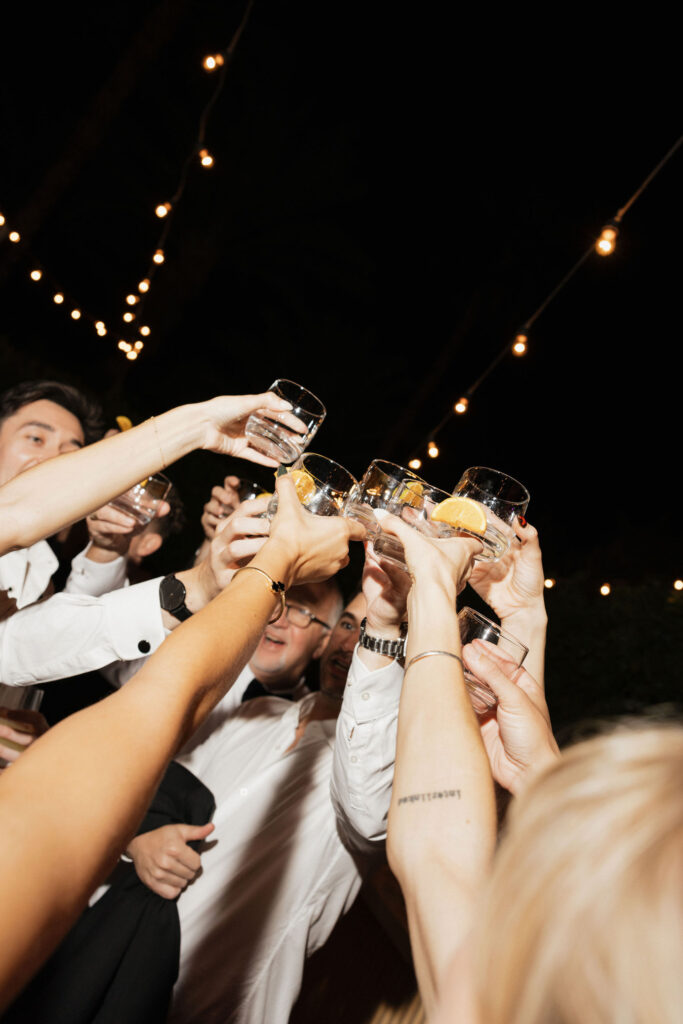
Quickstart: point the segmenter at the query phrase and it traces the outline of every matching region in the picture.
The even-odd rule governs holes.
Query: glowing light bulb
[[[81,318],[81,311],[78,309],[73,309],[70,314],[72,319],[77,320]]]
[[[136,351],[132,349],[126,352],[126,358],[130,360],[134,360],[136,359],[138,355],[137,351]]]
[[[117,347],[122,351],[126,352],[130,349],[130,345],[124,340],[119,340],[118,345]]]
[[[4,225],[5,223],[5,217],[0,212],[0,227]]]
[[[95,324],[96,333],[100,336],[105,336],[107,332],[106,333],[106,328],[104,322],[98,320]]]
[[[608,224],[603,229],[596,243],[595,248],[598,253],[603,256],[607,256],[613,252],[615,248],[618,229],[614,224]]]
[[[544,581],[544,586],[547,590],[553,588],[556,584],[556,580],[553,578],[545,578]]]
[[[34,269],[30,274],[30,279],[36,282],[40,280],[42,276],[42,271],[39,269]]]
[[[135,315],[131,312],[129,311],[123,314],[123,318],[124,322],[131,322],[135,319]]]
[[[679,591],[683,590],[683,580],[679,579],[675,580],[673,585],[675,590]]]
[[[138,283],[138,288],[139,292],[144,293],[148,291],[150,287],[150,283],[149,279],[144,279]]]
[[[515,338],[512,348],[513,353],[518,356],[524,355],[527,350],[527,344],[528,338],[526,334],[522,333],[518,333]]]
[[[422,462],[418,457],[414,459],[410,460],[408,464],[410,468],[416,470],[421,468]]]
[[[137,340],[134,344],[134,349],[138,351],[139,351],[144,347],[144,343],[140,340]]]
[[[600,587],[600,594],[607,597],[611,592],[611,587],[607,582]]]
[[[146,337],[150,334],[150,330],[149,326],[144,325],[146,326],[141,326],[139,329],[139,333],[144,336]]]
[[[199,151],[199,155],[202,166],[206,167],[210,167],[214,164],[214,159],[207,149],[202,149]]]
[[[139,297],[131,293],[126,296],[126,303],[129,305],[135,305],[139,301]]]
[[[159,265],[163,263],[165,258],[164,251],[160,249],[157,249],[153,257],[153,262]]]
[[[465,413],[467,409],[469,404],[469,400],[465,397],[460,397],[454,406],[454,410],[457,414],[461,414]]]
[[[58,292],[53,297],[53,301],[58,305],[63,303],[64,301],[64,296],[63,294]]]
[[[439,453],[439,449],[433,441],[428,444],[428,453],[429,457],[434,458],[438,457]]]
[[[218,53],[218,54],[207,55],[204,59],[202,63],[205,70],[211,72],[224,64],[224,58],[222,54]]]
[[[20,242],[20,236],[19,232],[15,231],[11,231],[8,236],[9,240],[14,243]]]
[[[166,202],[157,206],[155,212],[158,218],[163,218],[167,216],[171,209],[171,202]]]

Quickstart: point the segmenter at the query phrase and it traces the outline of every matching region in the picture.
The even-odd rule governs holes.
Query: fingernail
[[[518,515],[518,520],[521,527],[524,528],[527,526],[527,522],[526,518],[522,515]]]

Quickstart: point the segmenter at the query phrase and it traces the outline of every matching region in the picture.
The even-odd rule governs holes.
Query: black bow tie
[[[294,701],[293,695],[288,693],[282,693],[274,694],[263,686],[257,679],[253,679],[244,692],[241,701],[243,703],[257,697],[268,696],[277,696],[290,701]]]

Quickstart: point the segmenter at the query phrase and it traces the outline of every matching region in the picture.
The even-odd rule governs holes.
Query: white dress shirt
[[[291,751],[300,715],[319,697],[315,693],[294,704],[275,697],[256,698],[227,713],[220,728],[202,729],[199,741],[180,760],[213,791],[216,801],[215,830],[208,839],[200,873],[178,901],[181,926],[181,964],[169,1024],[286,1024],[299,991],[305,959],[325,942],[340,916],[350,907],[360,887],[365,857],[385,834],[390,788],[386,783],[394,755],[387,733],[394,736],[402,671],[396,664],[370,674],[354,653],[344,705],[338,721],[309,721],[301,739]],[[341,754],[334,756],[335,728],[342,737]],[[363,786],[362,773],[368,773],[368,786]],[[334,806],[329,793],[333,776]]]
[[[95,563],[85,557],[87,549],[75,558],[65,591],[37,604],[32,604],[43,594],[58,563],[46,541],[29,547],[0,557],[0,589],[8,591],[22,610],[0,624],[0,681],[7,685],[24,686],[64,678],[100,668],[117,659],[129,660],[154,651],[165,637],[159,600],[160,578],[123,589],[112,589],[125,581],[125,559],[107,563]]]

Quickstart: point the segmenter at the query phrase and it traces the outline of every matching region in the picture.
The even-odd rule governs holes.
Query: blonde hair
[[[474,940],[476,981],[482,1023],[496,1024],[680,1024],[683,1011],[683,726],[634,726],[630,724],[576,745],[547,773],[536,780],[520,798],[498,852]]]

